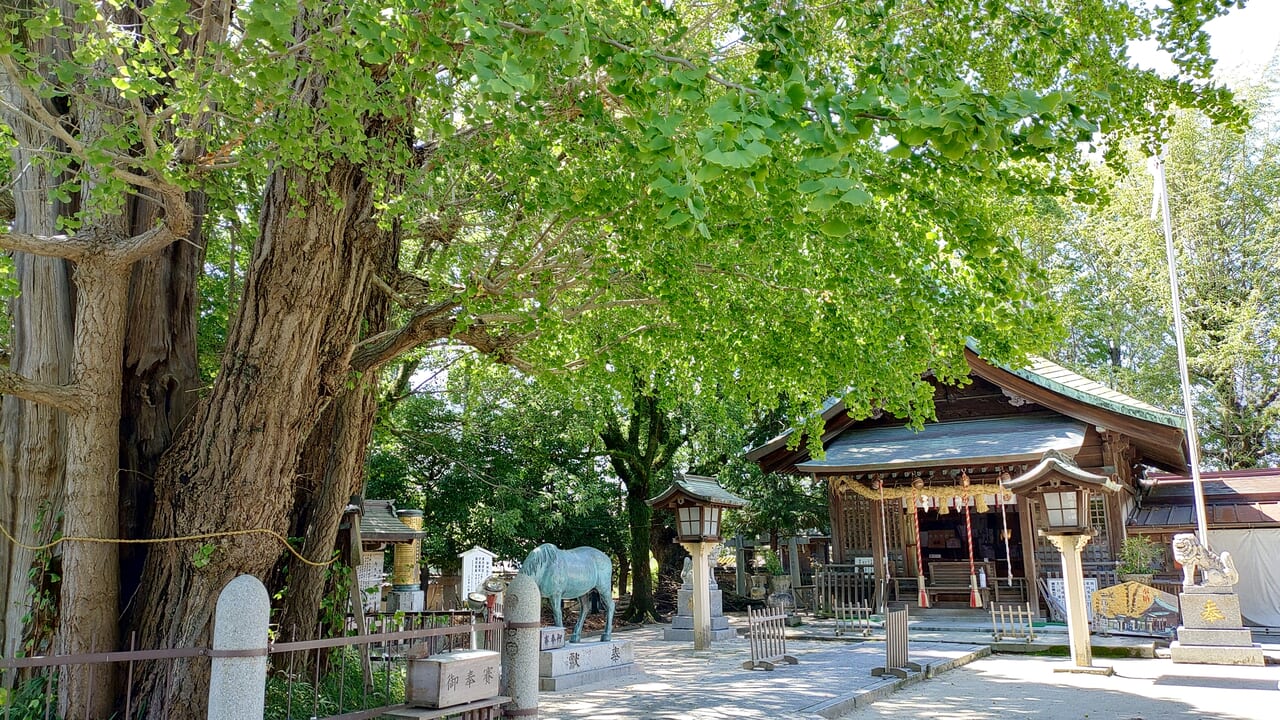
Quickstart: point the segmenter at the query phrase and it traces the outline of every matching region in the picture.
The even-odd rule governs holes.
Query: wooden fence
[[[836,607],[865,606],[872,607],[875,601],[875,581],[873,568],[866,566],[844,565],[825,565],[815,574],[814,597],[814,613],[820,616],[834,617]]]
[[[890,675],[901,678],[907,678],[911,672],[920,672],[923,667],[909,660],[908,612],[906,604],[885,613],[885,626],[886,666],[872,669],[872,676]]]
[[[779,663],[797,664],[797,659],[786,652],[785,624],[787,615],[784,609],[767,607],[759,610],[748,608],[748,620],[749,626],[748,637],[750,644],[751,659],[743,664],[743,668],[750,670],[756,669],[773,670]]]
[[[834,608],[835,624],[835,634],[839,636],[845,633],[851,634],[859,634],[864,637],[870,636],[872,627],[870,622],[871,608],[865,605],[838,605]]]
[[[1030,603],[1020,605],[990,605],[993,639],[999,641],[1009,638],[1022,639],[1029,643],[1035,639],[1033,624],[1034,616]]]

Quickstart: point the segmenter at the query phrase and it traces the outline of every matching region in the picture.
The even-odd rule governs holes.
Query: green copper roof
[[[396,515],[396,508],[391,500],[365,500],[360,517],[360,530],[362,542],[377,542],[408,543],[425,536],[425,531],[415,531],[404,524]]]
[[[664,502],[672,496],[681,491],[690,496],[707,504],[733,508],[738,507],[744,507],[749,504],[747,500],[736,495],[721,486],[715,478],[695,475],[678,474],[670,487],[660,495],[647,501],[650,506],[654,506]]]
[[[1177,428],[1185,428],[1182,416],[1165,411],[1068,370],[1044,358],[1030,357],[1030,367],[1022,369],[1003,368],[1028,381],[1052,391],[1090,405],[1139,419]]]

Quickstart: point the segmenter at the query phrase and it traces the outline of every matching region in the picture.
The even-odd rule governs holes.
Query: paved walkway
[[[873,637],[867,640],[837,639],[829,623],[814,623],[792,630],[786,647],[800,662],[771,672],[742,670],[741,663],[749,658],[749,646],[742,638],[716,644],[711,651],[693,651],[689,644],[661,642],[661,625],[616,633],[615,639],[634,641],[637,673],[574,690],[542,693],[540,717],[546,720],[585,718],[604,720],[717,720],[723,718],[795,720],[896,718],[909,717],[967,720],[1003,720],[1010,717],[1043,720],[1167,720],[1189,718],[1220,720],[1275,720],[1280,717],[1280,667],[1249,668],[1174,664],[1165,659],[1096,659],[1096,664],[1115,665],[1118,675],[1103,677],[1052,672],[1068,664],[1065,658],[1007,655],[990,656],[990,635],[976,623],[913,620],[911,660],[928,665],[931,679],[913,683],[872,677],[869,670],[883,663],[884,643]],[[1151,639],[1094,636],[1095,646],[1125,647],[1137,654],[1151,655]],[[1064,629],[1050,627],[1042,634],[1042,646],[1066,644]],[[1261,639],[1273,661],[1280,660],[1280,646],[1274,637]]]
[[[1117,673],[1110,677],[1052,672],[1065,664],[1065,659],[998,655],[979,660],[928,681],[908,686],[887,697],[842,716],[842,720],[868,720],[914,718],[950,720],[1158,720],[1274,720],[1280,717],[1280,667],[1239,667],[1175,664],[1165,659],[1097,659],[1094,664],[1111,665]]]
[[[748,642],[740,638],[715,644],[712,650],[694,651],[688,643],[662,643],[659,625],[615,634],[615,639],[634,641],[637,673],[575,690],[540,694],[540,717],[546,720],[576,718],[599,720],[709,720],[723,718],[751,718],[789,720],[834,717],[854,707],[854,698],[869,693],[888,693],[902,681],[872,677],[871,669],[884,663],[884,645],[878,642],[840,643],[809,640],[788,641],[786,650],[800,661],[797,665],[784,665],[773,671],[747,671],[740,666],[750,658]],[[911,645],[911,659],[939,672],[990,652],[986,646],[930,642]]]

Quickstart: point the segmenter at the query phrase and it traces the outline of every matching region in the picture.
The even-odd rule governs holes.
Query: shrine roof
[[[688,474],[678,474],[670,487],[658,496],[647,501],[650,506],[659,505],[680,491],[696,499],[711,505],[734,508],[748,506],[748,501],[734,494],[721,486],[715,478]]]
[[[1201,475],[1207,511],[1206,524],[1211,528],[1252,527],[1280,527],[1280,468],[1207,472]],[[1162,473],[1151,473],[1140,506],[1134,509],[1126,523],[1128,527],[1149,531],[1160,530],[1194,530],[1196,522],[1193,512],[1193,488],[1191,477]]]
[[[1032,356],[1027,367],[1019,368],[999,367],[1039,386],[1093,406],[1132,417],[1176,428],[1184,428],[1184,421],[1181,415],[1168,412],[1073,372],[1045,358]]]
[[[362,542],[375,542],[408,543],[425,536],[425,532],[412,530],[397,517],[393,500],[364,500],[360,519],[360,533]]]
[[[1025,415],[1021,416],[926,424],[921,432],[902,426],[847,430],[830,443],[823,460],[811,460],[795,465],[802,472],[857,472],[1020,462],[1039,461],[1046,452],[1053,450],[1072,456],[1081,448],[1087,427],[1085,423],[1057,415]]]

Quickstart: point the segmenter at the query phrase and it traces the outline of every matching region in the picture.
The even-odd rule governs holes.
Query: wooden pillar
[[[1112,431],[1104,431],[1102,435],[1103,443],[1103,463],[1111,468],[1110,476],[1126,491],[1134,491],[1132,466],[1135,452],[1128,436]],[[1107,493],[1107,534],[1109,550],[1114,558],[1120,554],[1125,533],[1124,493]]]
[[[872,553],[874,569],[875,591],[874,605],[878,610],[885,607],[885,594],[884,590],[887,580],[886,572],[888,559],[887,548],[884,541],[885,535],[883,504],[883,500],[875,500],[870,503],[872,511]]]
[[[1038,571],[1035,560],[1036,536],[1034,525],[1034,516],[1027,498],[1019,496],[1017,502],[1022,547],[1024,571],[1027,590],[1028,600],[1035,613],[1039,615],[1038,583]]]
[[[825,479],[827,490],[832,545],[831,554],[831,561],[835,564],[841,564],[846,562],[845,552],[846,542],[843,519],[844,513],[844,503],[842,495],[837,488],[835,479],[829,476]]]
[[[917,547],[920,541],[919,535],[916,531],[914,523],[910,513],[917,511],[913,505],[910,511],[899,511],[897,517],[901,527],[900,535],[903,539],[903,545],[902,549],[907,577],[923,575],[923,571],[917,559],[918,555]]]

